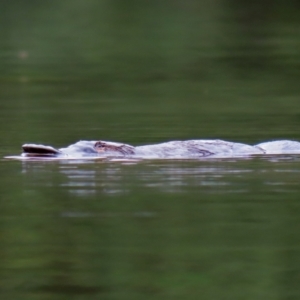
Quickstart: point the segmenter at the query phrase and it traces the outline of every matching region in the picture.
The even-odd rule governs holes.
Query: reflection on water
[[[0,263],[5,287],[1,295],[32,297],[48,297],[56,299],[56,295],[83,296],[95,295],[99,297],[120,298],[125,293],[130,299],[143,297],[170,298],[205,294],[202,299],[222,298],[237,299],[246,294],[269,294],[273,296],[295,294],[299,292],[297,274],[290,271],[297,268],[299,249],[298,226],[299,212],[299,156],[282,156],[239,160],[197,161],[144,161],[135,163],[117,162],[19,162],[5,161],[1,164],[7,169],[8,175],[1,184],[2,193],[1,210],[2,242]],[[3,183],[8,186],[16,180],[21,189],[5,190]]]
[[[289,271],[297,266],[299,250],[299,200],[299,157],[295,156],[272,157],[234,160],[200,161],[160,161],[122,162],[27,162],[3,161],[2,165],[8,175],[1,183],[2,196],[1,207],[2,242],[0,263],[5,287],[1,295],[48,297],[56,299],[55,295],[84,296],[94,295],[112,298],[121,298],[125,292],[128,298],[153,297],[165,299],[166,295],[180,297],[205,294],[204,299],[221,298],[227,295],[229,299],[240,299],[241,295],[254,294],[286,295],[299,293],[297,274]],[[10,189],[18,181],[18,189]]]
[[[295,155],[275,155],[257,158],[229,159],[217,159],[194,161],[140,161],[106,162],[92,161],[87,163],[86,161],[77,161],[73,162],[65,161],[61,161],[53,164],[56,171],[63,175],[61,186],[66,188],[72,194],[83,197],[96,194],[121,195],[131,193],[137,185],[146,190],[153,190],[161,192],[179,193],[187,191],[194,188],[200,188],[207,193],[244,193],[251,192],[251,184],[250,179],[258,179],[263,176],[269,175],[271,180],[264,180],[263,184],[267,190],[269,185],[278,185],[287,186],[286,180],[300,172],[294,165],[299,163],[299,156]],[[51,162],[39,164],[39,162],[23,162],[23,174],[43,173],[46,165]],[[287,169],[276,168],[276,164],[281,164],[287,163],[291,168]],[[278,175],[277,173],[284,173],[286,176]],[[261,168],[256,167],[260,164],[264,166]],[[273,191],[279,191],[272,187]],[[43,175],[47,177],[47,172]]]

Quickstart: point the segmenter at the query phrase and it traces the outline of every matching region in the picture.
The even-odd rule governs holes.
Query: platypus
[[[138,146],[132,146],[127,144],[100,140],[96,141],[80,141],[68,146],[64,148],[57,149],[51,146],[35,144],[26,144],[22,145],[23,153],[19,156],[9,156],[6,158],[25,159],[78,159],[82,158],[87,159],[112,158],[153,159],[192,159],[216,157],[247,157],[252,155],[295,154],[300,154],[300,142],[288,140],[281,140],[261,143],[253,146],[242,143],[231,142],[222,140],[203,140],[171,141],[157,144]]]

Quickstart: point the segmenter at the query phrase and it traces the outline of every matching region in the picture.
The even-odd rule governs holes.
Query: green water
[[[19,154],[22,143],[31,142],[63,147],[81,139],[91,140],[102,139],[139,145],[170,140],[216,138],[253,144],[266,140],[281,139],[300,140],[299,69],[300,54],[299,5],[296,1],[280,2],[212,1],[23,1],[14,0],[0,4],[0,114],[1,156]],[[300,249],[299,229],[300,209],[300,156],[280,156],[238,160],[194,161],[94,162],[21,162],[0,159],[0,299],[290,299],[299,299]]]

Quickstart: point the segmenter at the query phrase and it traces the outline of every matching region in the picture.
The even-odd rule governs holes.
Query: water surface
[[[0,156],[19,154],[21,145],[29,142],[47,144],[60,148],[80,140],[108,140],[138,145],[174,140],[215,138],[252,144],[275,139],[300,140],[299,71],[299,11],[297,2],[282,3],[237,1],[154,1],[147,3],[143,1],[82,1],[13,1],[0,4],[2,30],[0,34]],[[299,281],[300,157],[296,155],[219,160],[168,160],[131,162],[81,161],[23,162],[0,159],[0,229],[0,294],[3,299],[238,299],[299,299]]]

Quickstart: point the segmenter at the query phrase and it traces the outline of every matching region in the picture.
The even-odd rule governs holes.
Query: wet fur
[[[108,151],[116,152],[120,153],[124,155],[131,155],[135,154],[134,147],[128,145],[122,144],[120,146],[107,144],[108,143],[101,141],[99,141],[95,143],[94,147],[97,152],[110,152]]]

